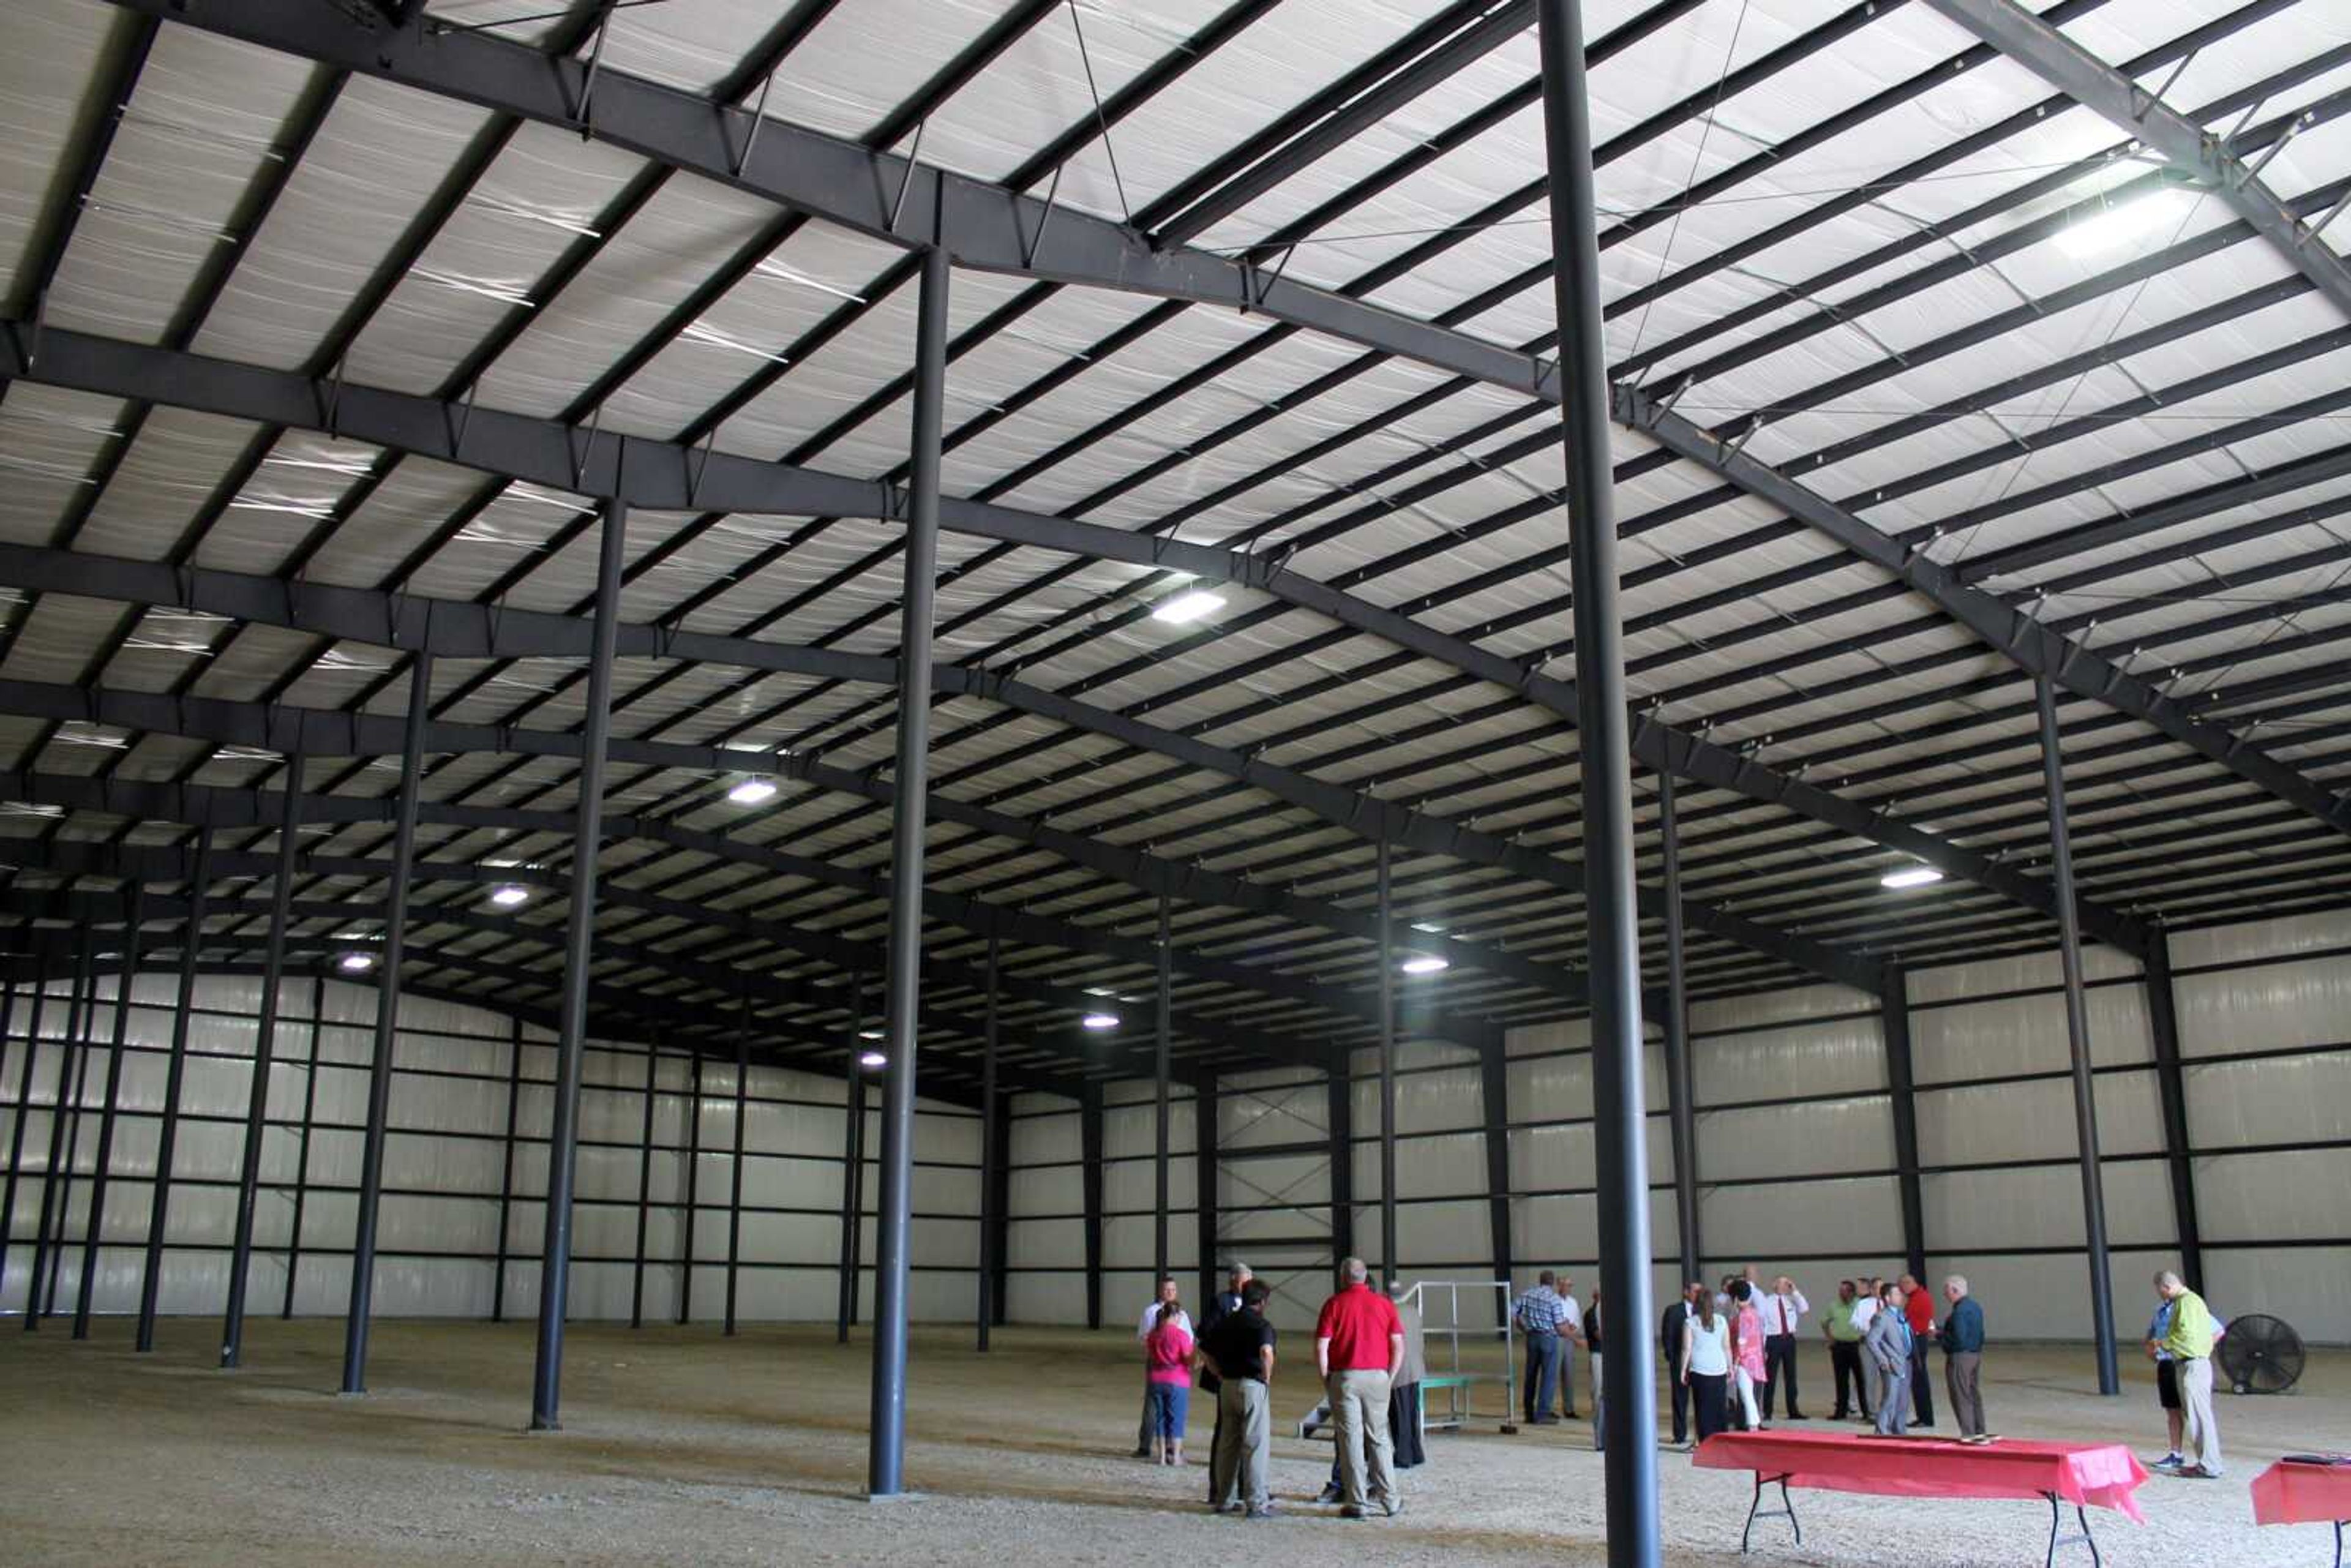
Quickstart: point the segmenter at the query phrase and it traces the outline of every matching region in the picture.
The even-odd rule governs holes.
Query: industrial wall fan
[[[2249,1314],[2230,1320],[2216,1350],[2216,1358],[2231,1387],[2239,1395],[2282,1393],[2294,1385],[2304,1371],[2305,1357],[2304,1343],[2295,1330],[2281,1320],[2265,1314]]]

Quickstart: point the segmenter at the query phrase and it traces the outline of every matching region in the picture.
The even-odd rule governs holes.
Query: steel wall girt
[[[1935,11],[2166,158],[2175,169],[2194,173],[2198,190],[2214,197],[2248,224],[2346,316],[2351,316],[2351,266],[2295,215],[2225,143],[2128,77],[2012,0],[1927,0]],[[2300,122],[2284,133],[2290,141]]]
[[[1746,455],[1739,443],[1694,424],[1637,390],[1620,386],[1614,392],[1617,419],[1838,543],[1862,560],[1886,571],[1938,606],[1971,633],[2032,675],[2045,675],[2065,689],[2138,720],[2340,832],[2351,833],[2351,802],[2226,728],[2196,719],[2184,705],[2001,599],[1962,581],[1959,572],[1887,534],[1772,466]]]
[[[1127,885],[1188,904],[1238,909],[1376,943],[1374,917],[1195,866],[1147,855],[977,807],[957,808],[934,794],[930,810],[960,824],[1045,850]],[[266,828],[277,821],[274,792],[37,772],[0,773],[0,797],[148,821],[223,828]],[[605,819],[606,841],[642,841],[880,897],[886,884],[880,874],[658,818],[622,814]],[[1079,926],[945,890],[925,890],[925,911],[931,917],[978,935],[995,934],[1025,944],[1153,963],[1150,945],[1099,927]],[[1186,951],[1183,967],[1196,977],[1352,1012],[1343,992],[1265,967]],[[431,824],[491,831],[567,833],[569,815],[547,809],[465,805],[427,800],[420,802],[420,819]],[[1583,1000],[1572,973],[1475,943],[1456,940],[1446,952],[1463,967],[1577,1001]],[[302,810],[309,823],[380,823],[391,821],[390,799],[306,793]],[[1447,1027],[1472,1028],[1468,1019],[1449,1023],[1442,1008],[1428,1013],[1429,1032],[1445,1039]],[[872,780],[858,795],[878,802],[885,787]],[[829,777],[806,780],[838,789]]]
[[[614,883],[601,893],[602,902],[799,952],[852,974],[872,966],[876,956],[861,945],[790,922],[760,920],[736,910],[716,909]],[[191,856],[175,847],[0,841],[0,860],[68,875],[95,874],[131,877],[152,883],[182,882],[191,873]],[[1329,1047],[1252,1029],[1245,1040],[1221,1024],[1177,1013],[1175,1023],[1183,1032],[1210,1047],[1322,1071],[1333,1057]],[[413,873],[422,879],[538,885],[560,891],[569,886],[569,878],[526,867],[494,868],[418,860]],[[691,957],[600,940],[599,948],[638,963],[667,967],[723,991],[736,982],[734,970],[703,966]],[[999,981],[1004,995],[1076,1016],[1098,1006],[1097,1000],[1077,988],[1006,976]],[[297,859],[299,875],[381,879],[391,870],[390,862],[308,854]],[[275,876],[276,857],[219,852],[213,855],[214,878]],[[929,981],[986,994],[985,974],[937,959],[925,960]],[[1146,1062],[1151,1056],[1148,1040],[1105,1033],[1087,1038]],[[468,912],[418,904],[412,921],[465,925]],[[557,939],[564,928],[520,924],[510,929],[517,937]],[[1482,1049],[1499,1032],[1489,1026],[1463,1043]],[[334,906],[334,919],[367,916],[360,906]],[[507,931],[505,926],[478,924],[492,917],[476,915],[476,929]],[[814,1002],[826,998],[810,996],[789,998]]]
[[[634,437],[597,437],[560,423],[54,329],[43,332],[37,357],[25,327],[0,325],[0,374],[105,396],[157,396],[200,412],[319,430],[574,492],[614,485],[635,506],[900,518],[904,494],[894,486]],[[46,591],[174,605],[259,623],[465,659],[585,656],[590,623],[552,613],[17,546],[0,546],[0,580]],[[1577,714],[1574,685],[1255,555],[957,497],[941,497],[942,527],[978,537],[1241,584],[1502,687],[1572,725]],[[1981,856],[1651,718],[1635,735],[1636,758],[1919,857],[2046,915],[2048,892]],[[878,685],[895,682],[895,660],[643,624],[622,627],[622,655],[698,661]],[[1085,705],[1005,677],[945,664],[935,668],[935,690],[982,696],[1168,756],[1161,729]],[[2124,916],[2094,907],[2084,910],[2085,929],[2123,944]],[[1654,890],[1642,889],[1644,913],[1661,918]]]

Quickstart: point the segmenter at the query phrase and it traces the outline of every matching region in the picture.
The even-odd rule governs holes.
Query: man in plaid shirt
[[[1566,1301],[1557,1294],[1555,1273],[1546,1270],[1539,1274],[1537,1286],[1520,1297],[1513,1307],[1514,1321],[1528,1344],[1528,1360],[1524,1385],[1524,1418],[1529,1425],[1554,1424],[1557,1419],[1551,1412],[1560,1350],[1560,1333],[1571,1312]]]

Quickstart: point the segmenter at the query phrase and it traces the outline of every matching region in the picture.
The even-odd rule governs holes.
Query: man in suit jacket
[[[1913,1334],[1903,1311],[1905,1293],[1902,1285],[1890,1283],[1882,1288],[1879,1311],[1873,1317],[1864,1341],[1864,1357],[1876,1376],[1879,1392],[1875,1430],[1878,1436],[1905,1437],[1909,1416],[1910,1368]]]
[[[1678,1448],[1687,1444],[1690,1388],[1680,1377],[1670,1375],[1670,1369],[1679,1367],[1687,1322],[1696,1315],[1698,1303],[1707,1288],[1702,1281],[1687,1282],[1679,1298],[1667,1306],[1661,1324],[1660,1343],[1669,1373],[1667,1382],[1671,1396],[1673,1444]]]
[[[1201,1318],[1195,1343],[1205,1343],[1216,1326],[1227,1317],[1242,1309],[1244,1290],[1253,1278],[1252,1270],[1244,1263],[1235,1261],[1229,1266],[1227,1290],[1215,1294]],[[1218,1396],[1222,1382],[1211,1360],[1203,1356],[1198,1384],[1204,1393],[1211,1396],[1217,1413],[1216,1427],[1220,1432],[1223,1420],[1223,1402]],[[1232,1500],[1215,1495],[1213,1464],[1211,1465],[1210,1505],[1219,1507]],[[1212,1456],[1218,1450],[1213,1437],[1210,1450]]]

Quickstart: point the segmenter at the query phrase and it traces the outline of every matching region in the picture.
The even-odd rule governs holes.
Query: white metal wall
[[[489,1316],[496,1299],[510,1095],[514,1138],[506,1239],[505,1311],[527,1315],[536,1304],[554,1071],[552,1037],[483,1009],[410,996],[402,999],[385,1149],[375,1310],[384,1315]],[[593,1041],[584,1056],[571,1313],[582,1319],[626,1319],[636,1285],[641,1172],[646,1180],[643,1311],[649,1320],[722,1317],[737,1113],[734,1063],[705,1061],[697,1071],[688,1057]],[[287,984],[273,1062],[249,1301],[256,1315],[281,1310],[292,1263],[295,1312],[340,1314],[345,1308],[376,1000],[372,988],[306,980]],[[847,1103],[841,1081],[754,1063],[747,1086],[737,1313],[747,1319],[831,1319],[836,1309]],[[159,1303],[162,1312],[216,1312],[224,1306],[259,989],[257,978],[201,977],[189,1037]],[[177,979],[150,973],[133,989],[94,1303],[101,1313],[137,1310]],[[971,1113],[923,1102],[917,1112],[911,1309],[916,1319],[967,1320],[976,1304],[980,1124]],[[22,1138],[0,1310],[24,1309],[66,1034],[68,985],[50,984],[26,1107],[18,1109],[32,1020],[30,988],[19,988],[0,1066],[0,1147]],[[102,978],[87,1037],[94,1040],[66,1129],[71,1152],[59,1308],[73,1309],[113,1023],[112,978]],[[870,1312],[879,1109],[867,1111],[862,1299]],[[684,1220],[690,1185],[694,1214],[690,1296]],[[644,1141],[648,1067],[653,1071],[652,1141]],[[302,1213],[299,1260],[291,1247],[298,1193]]]
[[[2320,1343],[2351,1339],[2351,915],[2325,915],[2179,933],[2171,944],[2210,1296],[2221,1312],[2274,1312]],[[2090,1330],[2068,1051],[2054,953],[1913,971],[1908,985],[1929,1270],[1967,1272],[2003,1335],[2022,1339],[2085,1339]],[[1904,1248],[1884,1044],[1876,998],[1826,984],[1698,1004],[1691,1019],[1703,1241],[1709,1277],[1750,1261],[1787,1270],[1822,1294],[1842,1275],[1900,1270]],[[1248,1150],[1328,1142],[1327,1088],[1314,1073],[1289,1070],[1227,1078],[1218,1110],[1223,1249],[1285,1280],[1301,1301],[1322,1290],[1328,1236],[1328,1155],[1311,1150],[1252,1158]],[[1522,1281],[1541,1267],[1566,1269],[1587,1289],[1597,1272],[1588,1028],[1581,1020],[1513,1030],[1507,1037],[1511,1244]],[[2178,1259],[2144,993],[2134,961],[2095,947],[2086,956],[2107,1217],[2121,1331],[2136,1334],[2148,1275]],[[1483,1278],[1492,1270],[1481,1073],[1468,1051],[1416,1043],[1398,1053],[1399,1273],[1410,1278]],[[1018,1322],[1081,1322],[1084,1305],[1080,1117],[1074,1103],[1031,1096],[1014,1129],[1011,1314]],[[1122,1322],[1146,1294],[1150,1134],[1148,1108],[1131,1120],[1110,1114],[1105,1143],[1113,1193],[1106,1235],[1142,1239],[1106,1242],[1105,1322]],[[1646,1051],[1655,1286],[1670,1291],[1677,1247],[1661,1048]],[[1377,1061],[1366,1051],[1353,1064],[1356,1249],[1378,1263]],[[1192,1214],[1184,1208],[1171,1228],[1179,1277],[1191,1288]],[[1176,1203],[1189,1203],[1190,1125],[1178,1122]],[[1115,1086],[1112,1103],[1148,1105],[1148,1085]]]

